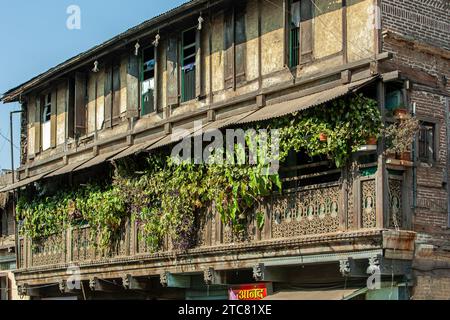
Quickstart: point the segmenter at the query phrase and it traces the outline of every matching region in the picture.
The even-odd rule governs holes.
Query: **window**
[[[240,6],[233,9],[225,14],[225,32],[224,36],[225,56],[225,88],[233,88],[242,83],[246,80],[246,44],[247,40],[246,29],[246,16],[245,7]]]
[[[113,89],[112,87],[113,93],[113,104],[112,109],[113,119],[118,119],[120,115],[120,91],[121,87],[120,70],[120,64],[121,63],[117,62],[113,65],[113,70],[112,74],[113,76],[112,83]]]
[[[183,31],[182,46],[182,77],[181,81],[182,93],[182,102],[189,101],[195,98],[196,94],[196,54],[197,50],[196,41],[196,28],[193,28],[184,32]]]
[[[141,115],[145,115],[151,113],[155,111],[154,94],[155,96],[155,49],[153,46],[147,48],[143,50],[142,57],[142,64],[141,77],[142,75],[141,84]]]
[[[52,107],[52,103],[51,94],[47,94],[41,99],[43,100],[43,104],[41,120],[42,130],[42,147],[43,151],[47,150],[51,148],[51,121]]]
[[[313,8],[311,0],[292,0],[290,7],[289,24],[288,28],[289,32],[289,63],[290,67],[294,67],[298,65],[312,60],[313,47],[312,44],[312,28]]]
[[[111,127],[111,126],[119,123],[120,117],[120,102],[121,97],[120,92],[121,87],[120,70],[120,61],[116,61],[106,67],[105,84],[104,91],[105,89],[105,122],[107,127]]]
[[[435,124],[427,122],[422,122],[420,126],[418,141],[419,156],[419,160],[423,162],[431,163],[436,160],[436,128]]]
[[[290,47],[289,61],[290,67],[298,66],[299,62],[300,44],[300,0],[296,0],[291,3],[290,20],[290,27],[289,40],[290,44],[289,49]]]
[[[42,123],[45,123],[51,120],[51,94],[48,94],[44,96],[44,102],[42,116]]]

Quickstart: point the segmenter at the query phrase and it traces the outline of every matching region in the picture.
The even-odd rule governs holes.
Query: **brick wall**
[[[400,70],[402,75],[411,80],[410,102],[416,104],[416,113],[418,118],[424,120],[432,119],[439,127],[439,152],[436,162],[431,165],[417,163],[417,176],[416,207],[413,211],[413,229],[418,233],[413,268],[415,285],[412,291],[412,298],[417,300],[426,299],[450,299],[450,231],[448,227],[448,191],[450,187],[446,185],[448,170],[448,145],[446,100],[450,93],[450,53],[444,50],[450,50],[450,22],[449,1],[417,1],[383,0],[383,26],[385,33],[382,50],[393,53],[393,59],[386,64],[388,70]],[[413,194],[411,185],[410,194]]]
[[[450,50],[450,0],[382,0],[381,3],[382,20],[383,28],[393,31],[406,36]]]

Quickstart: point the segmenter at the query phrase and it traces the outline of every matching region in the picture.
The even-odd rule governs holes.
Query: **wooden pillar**
[[[384,155],[385,138],[383,137],[379,139],[378,150],[378,168],[376,176],[376,206],[377,228],[384,228],[385,221],[389,211],[388,208],[389,201],[388,186],[388,173],[386,167],[386,163]],[[385,84],[381,81],[379,81],[377,87],[377,98],[380,111],[383,123],[385,122]]]

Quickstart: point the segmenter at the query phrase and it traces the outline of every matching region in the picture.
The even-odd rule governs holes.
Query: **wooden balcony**
[[[36,242],[22,236],[19,245],[19,267],[18,278],[33,284],[33,274],[58,270],[63,274],[68,266],[75,265],[97,272],[113,272],[118,265],[121,272],[132,264],[144,264],[147,271],[152,268],[152,272],[156,274],[167,269],[192,272],[201,271],[205,264],[214,264],[215,268],[234,268],[247,267],[264,257],[279,258],[298,256],[320,255],[335,252],[354,252],[383,249],[383,232],[389,229],[403,230],[408,229],[409,221],[403,181],[404,175],[390,175],[388,180],[389,190],[388,213],[377,207],[380,202],[377,185],[377,177],[375,173],[362,175],[354,180],[341,179],[337,181],[292,188],[285,190],[282,194],[276,193],[262,200],[257,209],[265,214],[265,224],[262,230],[258,229],[255,222],[250,223],[245,236],[237,236],[232,233],[229,227],[223,224],[214,208],[210,208],[206,218],[200,225],[195,247],[185,252],[174,250],[168,238],[158,252],[151,252],[140,234],[140,226],[136,223],[128,222],[116,244],[107,250],[100,249],[90,227],[71,228],[60,234],[56,234],[42,241]],[[389,242],[392,247],[392,234]]]

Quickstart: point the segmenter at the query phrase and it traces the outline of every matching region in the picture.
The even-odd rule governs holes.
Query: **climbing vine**
[[[100,246],[107,247],[116,239],[129,219],[138,225],[142,236],[153,250],[158,250],[165,236],[170,236],[176,249],[185,250],[195,246],[196,233],[209,208],[214,204],[222,219],[235,233],[244,233],[249,221],[254,219],[261,229],[264,224],[264,214],[255,211],[256,204],[276,189],[281,190],[282,185],[278,172],[268,172],[270,164],[263,162],[230,165],[225,163],[194,164],[190,162],[178,162],[164,154],[152,154],[147,157],[143,166],[138,168],[135,161],[120,160],[116,163],[112,181],[104,185],[92,184],[73,190],[61,191],[51,196],[27,196],[23,193],[18,203],[17,211],[22,222],[22,232],[33,238],[43,238],[66,229],[70,225],[90,224]],[[381,118],[375,101],[359,95],[339,100],[287,117],[258,124],[257,128],[279,129],[279,161],[283,161],[290,150],[303,151],[312,156],[325,155],[334,160],[337,167],[343,166],[354,152],[371,137],[377,137],[381,129]],[[239,145],[235,145],[236,154],[245,158],[245,150]],[[327,141],[319,140],[320,134],[326,134]]]

